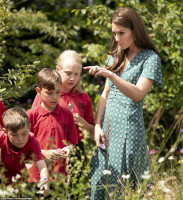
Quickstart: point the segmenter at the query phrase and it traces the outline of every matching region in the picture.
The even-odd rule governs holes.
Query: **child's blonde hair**
[[[57,66],[61,69],[63,68],[64,64],[65,61],[69,59],[69,61],[70,61],[79,65],[81,65],[81,69],[82,67],[82,59],[81,57],[76,51],[72,50],[66,50],[62,52],[59,56],[57,60]],[[82,90],[80,86],[80,78],[77,84],[76,84],[72,90],[75,92],[75,91],[79,93],[82,93]]]
[[[8,131],[10,130],[15,133],[20,129],[25,127],[27,125],[30,129],[30,123],[27,115],[25,110],[23,108],[17,107],[13,107],[15,108],[11,108],[4,112],[2,116],[4,128],[5,128],[7,132]]]
[[[55,84],[58,83],[62,84],[62,80],[60,75],[56,70],[48,68],[44,68],[40,71],[39,72],[37,76],[37,85],[40,89],[45,88],[49,90],[51,90],[55,89]]]

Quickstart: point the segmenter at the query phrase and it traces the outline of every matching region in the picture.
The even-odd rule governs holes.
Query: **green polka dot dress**
[[[91,171],[89,177],[91,180],[91,190],[89,193],[90,199],[101,200],[105,199],[104,195],[105,191],[103,185],[115,185],[112,189],[117,188],[115,186],[120,185],[120,181],[123,182],[122,175],[130,174],[130,180],[136,185],[137,179],[141,181],[141,175],[150,167],[147,148],[143,115],[143,100],[136,102],[122,94],[112,82],[108,79],[110,90],[104,114],[102,128],[105,134],[108,134],[109,146],[107,152],[98,148],[97,149],[91,163]],[[162,84],[162,76],[160,66],[160,58],[154,51],[146,49],[140,51],[127,66],[121,76],[125,80],[130,82],[136,84],[140,77],[145,77],[154,80],[154,85],[159,86]],[[107,61],[107,64],[111,64],[114,59],[110,56]],[[111,174],[107,175],[103,174],[104,170],[110,170]]]

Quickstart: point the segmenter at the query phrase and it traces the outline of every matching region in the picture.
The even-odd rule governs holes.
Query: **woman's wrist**
[[[95,126],[96,127],[100,126],[99,127],[101,126],[100,123],[96,123]]]
[[[112,71],[108,70],[109,71],[108,74],[107,78],[109,78],[110,79],[114,73]]]

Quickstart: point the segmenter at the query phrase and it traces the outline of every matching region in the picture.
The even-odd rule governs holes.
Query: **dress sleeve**
[[[113,61],[113,60],[112,56],[109,56],[105,64],[107,66],[108,65],[112,65]],[[114,84],[112,82],[108,77],[107,79],[108,83],[110,87]]]
[[[154,81],[153,85],[158,86],[159,86],[163,83],[161,69],[161,62],[159,56],[155,53],[153,54],[146,60],[144,64],[143,69],[141,76],[142,77],[148,78],[154,80]]]

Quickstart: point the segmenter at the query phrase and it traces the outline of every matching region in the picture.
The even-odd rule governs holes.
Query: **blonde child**
[[[7,184],[12,184],[12,177],[16,177],[18,173],[21,176],[21,170],[26,168],[26,164],[33,160],[36,162],[36,166],[38,167],[41,180],[48,180],[48,173],[47,166],[43,158],[40,147],[39,143],[35,137],[33,133],[30,132],[30,125],[28,117],[24,109],[17,107],[6,110],[2,116],[4,128],[0,132],[0,149],[1,155],[0,160],[4,166],[6,170],[4,174],[7,179]],[[45,189],[44,194],[48,194],[48,182],[44,186]],[[25,181],[27,180],[22,180]]]
[[[62,52],[58,58],[57,63],[56,69],[60,74],[62,79],[61,94],[59,102],[59,105],[66,108],[70,109],[73,114],[75,123],[77,128],[78,140],[78,144],[82,149],[82,144],[81,140],[83,137],[77,125],[78,123],[82,124],[84,129],[85,129],[90,133],[90,137],[93,138],[94,132],[94,127],[95,123],[94,119],[92,106],[90,98],[84,91],[82,91],[79,85],[80,80],[80,76],[82,69],[82,60],[80,56],[76,51],[72,50],[64,50],[66,51]],[[32,107],[35,107],[40,104],[42,100],[41,99],[39,95],[37,95],[33,103]]]

